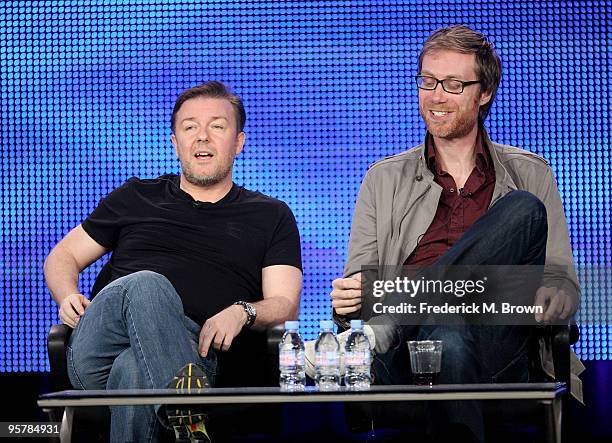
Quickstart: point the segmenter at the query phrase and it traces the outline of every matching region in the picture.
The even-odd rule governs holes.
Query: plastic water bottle
[[[304,390],[305,384],[304,354],[304,342],[298,331],[300,326],[298,321],[285,321],[285,331],[279,345],[279,354],[280,386],[282,390],[291,391],[300,391]]]
[[[315,344],[315,372],[316,370],[315,381],[318,389],[322,391],[330,391],[339,389],[340,383],[340,345],[333,331],[333,322],[329,320],[324,320],[320,322],[320,332],[317,340]]]
[[[369,341],[363,330],[363,322],[360,320],[351,320],[350,326],[352,331],[346,342],[345,353],[345,384],[347,389],[358,390],[366,390],[370,388],[371,380],[371,374],[370,370],[371,362],[371,351]]]

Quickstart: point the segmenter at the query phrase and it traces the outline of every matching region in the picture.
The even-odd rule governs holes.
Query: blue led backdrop
[[[369,163],[420,143],[424,132],[413,79],[419,47],[432,29],[461,22],[489,35],[501,55],[505,74],[487,126],[493,139],[524,148],[548,158],[556,175],[569,224],[576,262],[581,266],[611,266],[609,97],[610,2],[509,2],[491,1],[407,2],[385,1],[257,2],[87,1],[1,2],[0,26],[2,178],[0,340],[0,372],[48,370],[46,335],[51,324],[58,322],[57,309],[43,283],[42,264],[51,247],[94,208],[100,198],[132,176],[151,177],[180,170],[171,145],[169,121],[174,99],[182,90],[211,79],[223,80],[244,98],[248,114],[246,147],[236,164],[235,182],[285,200],[295,213],[302,236],[305,274],[300,321],[306,337],[314,337],[320,319],[330,316],[330,282],[342,273],[353,207],[361,180]],[[611,281],[601,278],[597,284],[604,290],[585,293],[581,340],[575,348],[582,359],[608,359],[612,356]],[[101,263],[95,264],[82,278],[82,289],[87,294]]]

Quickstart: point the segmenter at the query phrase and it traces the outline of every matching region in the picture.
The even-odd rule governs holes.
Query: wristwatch
[[[242,306],[244,310],[247,315],[247,321],[244,327],[249,328],[253,325],[256,319],[257,315],[256,309],[254,305],[250,303],[243,301],[238,301],[233,304]]]

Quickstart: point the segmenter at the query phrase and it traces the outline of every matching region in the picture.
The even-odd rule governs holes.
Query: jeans
[[[140,271],[118,279],[109,284],[94,298],[71,335],[67,351],[69,379],[75,388],[91,390],[110,389],[167,389],[177,372],[188,363],[198,363],[203,369],[213,384],[216,370],[216,355],[212,353],[205,359],[198,354],[198,345],[200,326],[184,315],[181,299],[169,281],[162,275],[149,271]],[[161,406],[111,406],[111,441],[126,441],[145,442],[158,441],[165,431],[156,414]]]
[[[372,325],[376,338],[376,348],[379,352],[374,361],[375,378],[382,384],[405,384],[411,380],[405,366],[409,364],[406,340],[440,340],[444,342],[439,383],[471,383],[528,382],[528,346],[531,330],[528,326],[435,325],[417,326],[399,326],[392,316],[388,316],[382,323],[379,316]],[[530,193],[523,191],[512,191],[496,202],[482,217],[478,219],[446,253],[438,259],[435,265],[544,265],[548,230],[547,225],[546,210],[542,202]],[[430,433],[436,435],[440,429],[449,429],[455,424],[467,426],[477,441],[484,441],[484,430],[480,405],[474,401],[429,403],[426,409]]]

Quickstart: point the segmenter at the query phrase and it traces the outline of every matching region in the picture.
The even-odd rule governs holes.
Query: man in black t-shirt
[[[299,233],[291,210],[282,202],[238,186],[232,182],[233,160],[242,150],[245,137],[243,130],[246,117],[241,99],[228,91],[221,82],[210,82],[187,90],[178,97],[172,116],[172,142],[182,166],[180,176],[170,174],[148,180],[133,178],[104,198],[86,220],[67,234],[50,253],[45,263],[45,275],[48,286],[59,307],[60,320],[74,329],[68,348],[69,376],[75,388],[93,389],[164,388],[170,386],[176,374],[186,367],[203,373],[198,382],[213,380],[217,371],[216,350],[222,355],[253,330],[262,329],[297,317],[302,278]],[[112,407],[111,440],[155,441],[160,437],[161,427],[152,407]],[[111,250],[112,254],[101,278],[104,286],[91,302],[77,289],[79,272]]]

